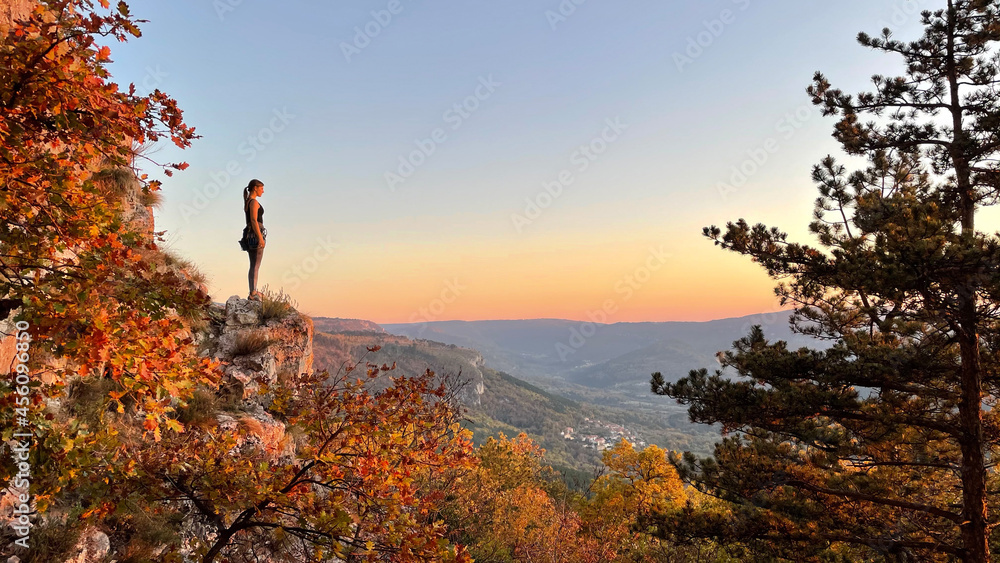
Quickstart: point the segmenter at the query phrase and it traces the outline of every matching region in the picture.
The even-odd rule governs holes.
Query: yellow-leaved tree
[[[662,552],[673,549],[653,535],[654,530],[643,529],[641,522],[650,515],[663,513],[677,508],[684,503],[686,496],[676,471],[667,458],[666,451],[653,444],[637,452],[630,442],[621,440],[603,453],[603,462],[608,472],[597,479],[592,486],[594,497],[581,508],[587,531],[603,545],[614,547],[618,560],[639,561],[657,561]]]

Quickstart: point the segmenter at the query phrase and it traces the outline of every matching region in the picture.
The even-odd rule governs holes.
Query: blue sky
[[[270,232],[260,282],[290,292],[307,313],[395,322],[427,320],[554,317],[580,319],[609,299],[618,301],[614,321],[699,320],[774,310],[773,282],[747,260],[715,249],[700,234],[701,227],[743,217],[803,234],[816,193],[809,179],[810,167],[827,154],[840,154],[830,135],[833,123],[810,105],[805,89],[817,69],[849,93],[865,88],[874,73],[893,74],[901,70],[898,59],[859,47],[855,35],[890,25],[900,38],[915,38],[920,26],[914,8],[938,8],[931,0],[808,2],[785,0],[709,0],[700,2],[509,0],[504,2],[391,0],[268,3],[258,0],[132,2],[144,37],[112,47],[112,72],[119,82],[163,89],[177,99],[188,121],[203,137],[185,152],[164,146],[153,159],[190,162],[190,169],[166,180],[156,227],[168,230],[168,246],[196,261],[209,276],[214,300],[246,294],[246,257],[235,244],[243,225],[240,191],[252,177],[265,181],[265,224]],[[626,301],[615,285],[666,253],[660,260]],[[738,188],[731,183],[734,166],[752,172]]]

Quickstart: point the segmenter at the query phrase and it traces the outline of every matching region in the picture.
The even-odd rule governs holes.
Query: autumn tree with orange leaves
[[[440,479],[466,472],[473,466],[471,434],[459,428],[460,413],[454,399],[454,386],[439,382],[432,371],[416,377],[390,377],[395,366],[367,364],[367,375],[356,379],[351,369],[331,377],[328,373],[305,374],[261,392],[275,396],[268,410],[286,425],[286,437],[279,442],[283,451],[269,451],[266,444],[246,440],[246,432],[212,428],[172,435],[163,448],[139,456],[148,473],[160,476],[156,489],[145,492],[180,512],[190,508],[211,533],[195,538],[188,553],[206,563],[216,561],[249,562],[265,556],[270,561],[390,561],[402,563],[438,561],[471,562],[465,549],[446,542],[444,522],[435,516],[447,487]],[[376,393],[368,388],[390,384]],[[180,553],[176,546],[162,556]],[[193,452],[189,457],[174,452]]]
[[[136,146],[168,139],[183,149],[196,137],[172,99],[160,91],[138,96],[133,85],[123,92],[108,76],[109,43],[141,35],[127,5],[81,0],[47,0],[34,5],[27,16],[0,31],[0,213],[0,317],[28,323],[31,340],[31,404],[26,416],[16,420],[10,380],[0,383],[0,425],[7,441],[17,428],[32,430],[33,495],[40,515],[56,508],[82,523],[115,511],[119,499],[110,478],[111,468],[130,467],[131,454],[122,439],[124,427],[137,425],[151,442],[183,428],[169,413],[199,385],[213,385],[218,379],[213,365],[195,355],[190,330],[210,300],[197,284],[169,263],[150,235],[127,221],[119,176],[140,180],[141,198],[153,200],[160,184],[143,176],[132,177]],[[103,390],[87,406],[95,416],[81,416],[71,408],[56,408],[74,391],[96,386]],[[12,468],[6,463],[0,469],[0,480],[10,482]],[[181,162],[160,167],[166,174],[187,167]]]
[[[477,463],[475,469],[450,489],[448,502],[442,512],[454,541],[465,544],[476,561],[491,562],[531,561],[545,563],[594,563],[613,560],[614,546],[600,545],[595,537],[582,533],[583,522],[573,503],[553,492],[553,470],[544,464],[544,451],[524,433],[511,440],[501,433],[499,438],[489,438],[476,452]]]

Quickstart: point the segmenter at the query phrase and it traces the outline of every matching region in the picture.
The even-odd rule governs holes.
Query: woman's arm
[[[259,204],[256,199],[252,199],[250,203],[250,215],[251,225],[256,234],[260,247],[264,247],[265,243],[264,239],[260,230],[260,227],[257,219]]]

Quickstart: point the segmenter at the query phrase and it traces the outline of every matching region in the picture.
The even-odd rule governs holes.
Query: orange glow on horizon
[[[382,324],[411,323],[450,320],[496,320],[549,318],[584,321],[625,322],[706,321],[782,310],[772,290],[776,284],[759,266],[743,256],[684,243],[681,237],[654,233],[626,238],[606,233],[561,233],[525,239],[515,246],[500,240],[474,240],[438,242],[416,240],[392,245],[364,238],[345,242],[329,260],[323,261],[307,277],[290,275],[310,248],[289,251],[276,246],[274,258],[265,257],[260,281],[273,289],[281,288],[297,302],[299,310],[311,316],[362,319]],[[247,267],[225,266],[235,288],[240,273]],[[223,301],[231,294],[218,291],[215,301]],[[236,293],[245,297],[245,288]]]
[[[361,276],[348,276],[299,290],[296,296],[307,315],[327,317],[358,318],[386,324],[452,320],[491,320],[553,318],[584,321],[604,319],[608,322],[705,321],[780,310],[773,288],[776,284],[757,266],[744,260],[725,264],[701,262],[688,256],[669,257],[664,262],[646,247],[637,253],[602,254],[598,261],[590,253],[557,256],[544,252],[498,257],[484,255],[474,258],[466,256],[454,263],[411,265],[401,256],[392,268],[381,271],[369,269]],[[416,263],[420,258],[408,257]]]

